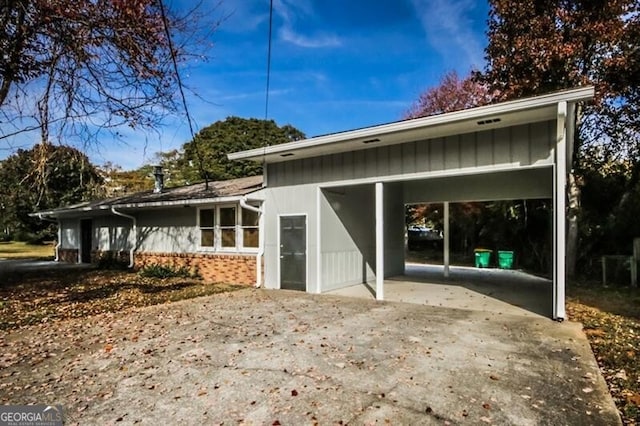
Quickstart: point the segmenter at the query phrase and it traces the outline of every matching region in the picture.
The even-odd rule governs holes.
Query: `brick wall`
[[[92,250],[91,255],[91,263],[96,264],[102,262],[115,262],[122,263],[128,265],[130,261],[129,251],[104,251]]]
[[[76,249],[59,248],[58,251],[58,258],[60,262],[73,263],[77,263],[78,261],[78,250]]]
[[[135,267],[138,269],[146,265],[160,264],[175,267],[185,267],[192,271],[196,271],[205,281],[219,283],[254,285],[256,281],[256,254],[247,255],[239,254],[189,254],[167,253],[135,253]]]

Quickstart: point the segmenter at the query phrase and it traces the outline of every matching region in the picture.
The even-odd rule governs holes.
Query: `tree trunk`
[[[566,272],[567,276],[572,278],[575,276],[577,256],[578,240],[578,219],[580,207],[580,189],[574,171],[570,171],[568,178],[568,199],[566,249]]]
[[[580,155],[581,141],[580,134],[583,108],[581,103],[577,103],[575,114],[575,129],[573,139],[572,161],[571,168],[568,175],[567,190],[568,194],[567,205],[567,223],[566,246],[566,255],[565,264],[567,277],[571,278],[575,277],[578,250],[579,230],[579,215],[581,207],[580,202],[581,191],[576,174],[577,166],[580,160]]]

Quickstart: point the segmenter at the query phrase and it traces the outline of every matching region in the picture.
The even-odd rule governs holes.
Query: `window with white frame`
[[[208,209],[200,209],[199,212],[200,242],[201,247],[211,248],[215,247],[215,208]]]
[[[242,208],[238,205],[223,205],[212,207],[199,209],[198,218],[198,223],[200,234],[200,248],[210,250],[240,250],[244,248],[251,250],[257,249],[259,244],[259,215],[257,212]]]
[[[237,231],[236,228],[237,217],[236,212],[236,206],[230,207],[219,207],[219,218],[220,240],[222,248],[235,248],[237,239],[236,236]]]
[[[259,244],[259,215],[257,212],[247,209],[242,209],[242,231],[243,247],[250,248],[258,248]]]

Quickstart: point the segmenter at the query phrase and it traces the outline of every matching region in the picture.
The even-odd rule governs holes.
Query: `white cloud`
[[[476,4],[474,0],[411,0],[421,22],[429,43],[445,58],[457,62],[461,60],[465,61],[467,67],[483,68],[484,60],[484,35],[474,31],[471,15],[476,12]]]
[[[299,47],[308,48],[315,48],[336,47],[342,45],[341,39],[336,35],[323,32],[314,32],[312,29],[315,15],[311,2],[305,1],[297,1],[293,2],[285,0],[276,0],[274,3],[274,12],[282,21],[282,25],[277,32],[280,38],[284,41]],[[296,29],[300,27],[305,28],[305,33]]]
[[[289,42],[297,46],[307,48],[313,48],[334,47],[342,45],[341,41],[338,37],[330,35],[318,35],[314,37],[308,37],[295,32],[292,28],[286,27],[280,28],[279,34],[282,40]]]

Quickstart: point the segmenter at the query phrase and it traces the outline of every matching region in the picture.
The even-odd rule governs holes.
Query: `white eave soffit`
[[[556,92],[549,94],[490,105],[438,115],[402,121],[333,134],[262,148],[228,154],[229,160],[251,160],[269,163],[280,162],[329,154],[357,150],[449,136],[543,121],[555,119],[557,115],[557,103],[562,102],[574,103],[591,99],[594,95],[594,88],[589,86],[580,88]]]

